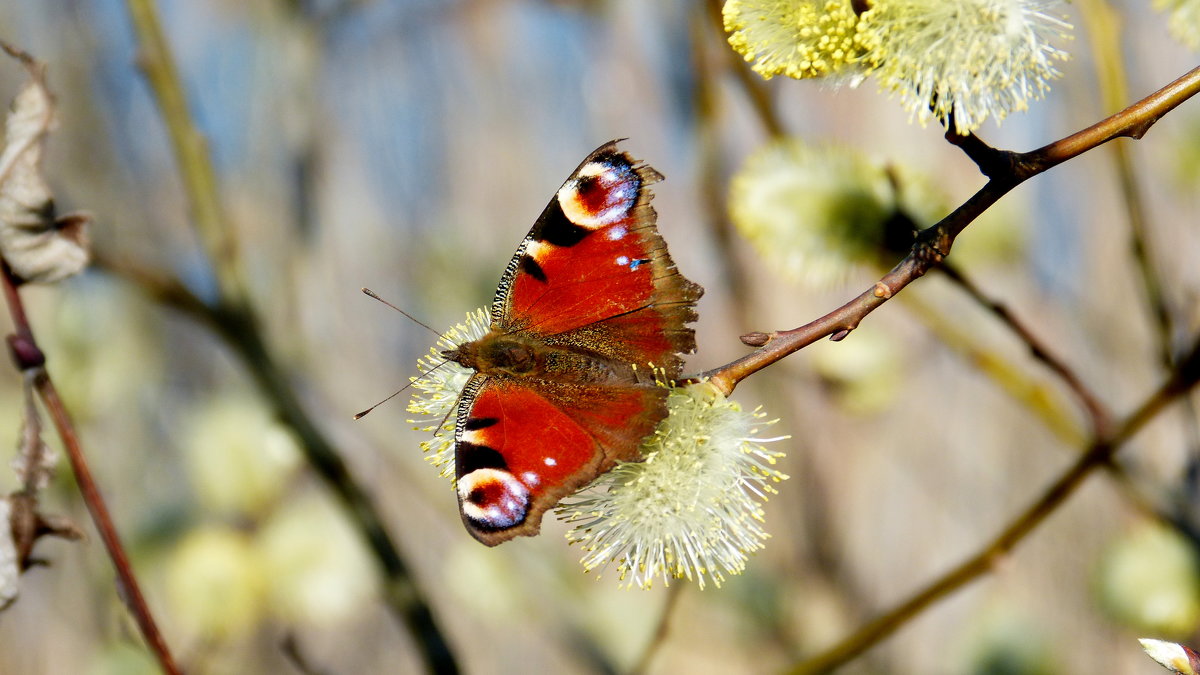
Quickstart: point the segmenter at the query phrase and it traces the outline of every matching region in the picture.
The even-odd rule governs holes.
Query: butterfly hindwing
[[[491,546],[516,536],[537,534],[544,512],[618,462],[640,459],[639,444],[665,416],[667,391],[658,382],[678,378],[683,367],[680,354],[695,351],[694,331],[686,325],[696,319],[695,304],[703,290],[679,274],[656,227],[649,186],[662,178],[657,172],[631,158],[610,142],[588,155],[557,192],[509,262],[497,291],[488,334],[445,353],[448,358],[476,371],[460,397],[455,435],[457,488],[462,519],[474,537]]]
[[[456,469],[458,498],[463,522],[471,534],[486,545],[495,545],[516,536],[537,534],[544,512],[621,459],[633,459],[637,456],[609,456],[608,451],[638,446],[614,435],[635,433],[637,440],[651,432],[663,413],[666,390],[658,387],[581,387],[557,383],[531,387],[511,379],[475,375],[467,385],[456,426]]]

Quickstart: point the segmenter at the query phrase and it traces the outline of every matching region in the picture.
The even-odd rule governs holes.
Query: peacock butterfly
[[[694,306],[704,289],[683,277],[677,270],[656,227],[650,186],[663,176],[617,148],[614,140],[593,151],[573,172],[540,215],[505,269],[492,304],[488,334],[443,352],[444,357],[474,371],[460,395],[454,433],[458,503],[465,527],[479,541],[491,547],[517,536],[537,535],[544,512],[619,462],[640,459],[639,444],[666,415],[667,390],[658,381],[677,379],[683,366],[680,354],[695,351],[695,332],[685,325],[698,319]]]

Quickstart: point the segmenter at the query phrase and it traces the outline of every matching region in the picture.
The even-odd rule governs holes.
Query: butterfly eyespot
[[[590,229],[598,229],[627,217],[637,201],[640,180],[635,172],[627,165],[596,161],[584,165],[580,170],[577,177],[562,187],[557,196],[564,214],[575,225]]]
[[[463,514],[479,528],[492,530],[513,527],[524,521],[528,510],[529,498],[529,489],[508,471],[496,469],[477,469],[460,478],[458,487]]]

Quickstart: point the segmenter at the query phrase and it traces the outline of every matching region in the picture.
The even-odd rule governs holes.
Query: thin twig
[[[8,523],[0,523],[0,527],[11,526],[12,540],[16,546],[18,568],[22,571],[42,562],[32,555],[38,540],[47,535],[78,541],[84,536],[81,530],[65,517],[44,515],[39,509],[39,494],[51,477],[50,451],[42,439],[42,422],[36,403],[35,378],[40,369],[32,368],[24,372],[22,394],[25,409],[22,416],[22,427],[17,472],[21,479],[21,488],[6,496],[10,509]],[[18,343],[15,339],[9,342],[13,345]],[[14,353],[18,361],[22,357]]]
[[[629,671],[629,675],[642,675],[649,672],[649,667],[662,648],[666,641],[672,617],[677,607],[684,588],[682,584],[677,584],[668,589],[667,598],[661,610],[658,623],[650,640],[636,663]]]
[[[65,449],[84,502],[104,544],[115,569],[119,582],[118,592],[135,619],[141,633],[165,672],[173,674],[180,672],[144,598],[134,572],[101,493],[92,475],[74,426],[44,365],[45,357],[38,346],[17,288],[19,281],[13,276],[6,263],[0,260],[0,280],[14,325],[14,334],[9,337],[10,350],[18,368],[32,378],[33,385],[50,415]]]
[[[991,570],[1069,497],[1094,470],[1107,464],[1124,444],[1170,404],[1185,394],[1200,381],[1200,340],[1197,340],[1189,354],[1168,380],[1107,435],[1096,437],[1075,463],[1067,470],[1032,504],[1014,519],[1000,534],[973,556],[888,612],[860,627],[857,631],[826,651],[797,665],[789,671],[793,675],[813,675],[827,672],[849,661],[890,635],[923,610]]]
[[[184,91],[152,0],[126,0],[140,48],[139,60],[154,94],[170,136],[195,225],[200,234],[216,277],[219,297],[215,303],[202,302],[176,282],[153,273],[135,275],[156,299],[166,301],[198,318],[221,335],[242,360],[263,393],[285,423],[298,434],[307,463],[339,498],[347,515],[363,537],[384,576],[384,601],[412,634],[428,669],[438,673],[458,673],[456,660],[436,622],[424,596],[387,531],[371,497],[352,476],[344,460],[304,410],[285,372],[275,361],[263,337],[248,298],[238,262],[236,236],[223,214],[216,176],[203,136],[192,121]]]
[[[1071,412],[1068,402],[1050,382],[1035,376],[1008,358],[997,349],[990,347],[962,327],[962,322],[955,320],[926,301],[919,294],[907,293],[899,298],[908,313],[914,316],[944,345],[985,377],[1040,422],[1061,443],[1070,447],[1076,447],[1086,442],[1091,435]]]
[[[959,270],[948,262],[944,262],[938,269],[979,304],[988,310],[1026,344],[1032,357],[1042,363],[1060,378],[1076,398],[1089,417],[1094,435],[1102,435],[1110,423],[1110,414],[1093,391],[1084,384],[1079,376],[1029,329],[1007,306],[988,296]]]
[[[976,164],[982,174],[990,178],[1000,175],[1004,175],[1012,171],[1016,153],[995,149],[980,139],[973,133],[969,133],[961,135],[954,131],[953,114],[947,121],[947,130],[944,136],[946,140],[960,149]]]
[[[1166,285],[1159,275],[1160,267],[1155,263],[1151,248],[1146,215],[1142,195],[1127,148],[1120,144],[1113,144],[1109,151],[1118,179],[1118,184],[1128,222],[1131,254],[1140,278],[1145,302],[1154,321],[1160,361],[1164,368],[1170,368],[1175,358],[1173,342],[1172,314],[1165,292]],[[1120,21],[1112,7],[1103,0],[1086,0],[1081,4],[1083,17],[1087,25],[1097,82],[1104,109],[1115,109],[1128,98],[1126,80],[1121,59]]]
[[[761,77],[757,76],[736,51],[727,48],[722,50],[730,65],[730,70],[739,83],[768,134],[775,138],[784,137],[786,130],[785,126],[771,99],[767,86]],[[710,21],[715,27],[718,35],[724,37],[723,0],[708,0],[705,5]]]
[[[844,305],[802,327],[768,334],[768,344],[740,359],[704,374],[728,395],[742,379],[823,337],[842,339],[869,314],[945,258],[958,234],[993,204],[1025,180],[1118,137],[1140,138],[1158,119],[1200,90],[1200,68],[1196,68],[1143,100],[1083,130],[1025,154],[994,150],[972,135],[955,138],[990,179],[984,187],[936,225],[920,233],[910,253],[872,287]],[[1117,444],[1180,393],[1176,380],[1189,370],[1182,367],[1168,385],[1108,438],[1101,437],[1037,504],[1027,511],[986,550],[949,573],[896,610],[870,623],[827,653],[798,666],[796,672],[823,672],[856,656],[936,600],[989,570],[994,557],[1012,548],[1074,490],[1094,467],[1108,464]],[[1190,371],[1200,370],[1194,350]]]
[[[345,462],[312,421],[296,397],[287,377],[275,362],[250,317],[236,309],[211,307],[173,278],[127,261],[118,262],[99,254],[94,262],[96,267],[131,282],[156,301],[181,312],[213,330],[241,360],[281,419],[295,431],[306,459],[314,471],[339,498],[348,517],[366,541],[369,549],[382,571],[385,601],[395,616],[405,624],[416,638],[430,667],[436,672],[457,672],[457,664],[437,625],[420,589],[416,586],[369,495],[353,478]]]
[[[908,308],[922,317],[924,322],[941,340],[965,357],[976,362],[977,367],[1039,419],[1063,444],[1076,448],[1089,437],[1100,435],[1111,421],[1111,415],[1095,395],[1064,362],[1050,352],[1005,306],[990,298],[973,286],[967,291],[1023,340],[1034,355],[1064,380],[1088,415],[1089,430],[1085,431],[1062,409],[1050,389],[1017,371],[997,354],[975,344],[913,295],[906,294],[902,299]],[[1195,533],[1182,526],[1178,516],[1165,512],[1140,492],[1133,479],[1121,464],[1114,460],[1103,467],[1129,502],[1141,514],[1175,528],[1187,536],[1194,537]]]
[[[723,279],[731,301],[731,308],[740,330],[749,327],[751,278],[738,258],[735,243],[736,234],[726,209],[722,155],[716,118],[718,114],[718,79],[713,56],[709,51],[711,27],[721,30],[721,3],[711,0],[704,6],[695,6],[692,11],[690,26],[694,48],[692,64],[696,72],[696,84],[693,90],[692,104],[697,118],[699,180],[702,186],[704,223],[716,243],[715,250],[719,252],[717,264],[721,266],[718,276]],[[758,110],[765,125],[775,125],[773,133],[782,133],[782,128],[769,103],[764,100]],[[720,49],[720,58],[724,59],[731,50]],[[747,70],[736,63],[732,70]]]
[[[277,365],[251,318],[241,312],[216,309],[219,333],[240,357],[267,398],[276,408],[282,420],[292,428],[301,440],[301,446],[309,464],[341,501],[348,516],[363,537],[383,572],[385,603],[412,633],[428,666],[436,673],[458,673],[457,662],[435,621],[425,598],[383,524],[382,518],[369,495],[350,473],[346,463],[305,411],[283,370]]]
[[[1162,266],[1157,262],[1142,192],[1128,148],[1122,144],[1112,144],[1110,152],[1129,228],[1130,254],[1139,277],[1146,307],[1153,320],[1160,364],[1169,370],[1176,358],[1175,320],[1167,290],[1171,286],[1161,277]],[[1114,8],[1104,0],[1085,0],[1081,6],[1083,19],[1088,25],[1088,35],[1102,101],[1105,109],[1115,109],[1128,98],[1127,80],[1122,62],[1121,21]],[[1200,452],[1200,423],[1194,406],[1186,406],[1182,423],[1192,454]]]
[[[310,660],[303,651],[294,632],[288,632],[280,644],[280,648],[283,654],[290,664],[302,675],[327,675],[325,670],[318,668],[312,664]]]
[[[1015,154],[1011,173],[994,176],[976,193],[936,225],[921,232],[911,252],[872,287],[837,309],[801,327],[771,334],[771,341],[761,348],[733,362],[701,374],[709,379],[726,394],[730,394],[742,379],[824,337],[842,338],[857,327],[866,316],[945,258],[958,234],[987,209],[1022,182],[1117,137],[1140,138],[1160,117],[1200,91],[1200,66],[1141,101],[1083,130],[1033,151]]]
[[[192,121],[187,98],[172,55],[161,26],[153,0],[128,0],[127,4],[138,43],[138,62],[149,84],[165,121],[180,176],[183,181],[193,223],[203,242],[210,262],[214,266],[216,281],[223,297],[245,299],[245,287],[238,261],[237,239],[225,217],[219,194],[217,177],[210,158],[205,137]]]

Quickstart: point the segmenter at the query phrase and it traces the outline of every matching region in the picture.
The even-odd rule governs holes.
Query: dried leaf
[[[18,561],[17,549],[10,524],[11,505],[8,499],[0,498],[0,610],[6,609],[16,598],[18,593],[18,583],[20,572]]]
[[[45,84],[44,67],[23,52],[4,44],[5,50],[24,65],[31,78],[15,99],[6,121],[4,150],[0,155],[0,253],[16,276],[28,282],[54,282],[77,273],[88,264],[90,244],[88,233],[89,216],[74,213],[56,219],[53,195],[41,172],[41,163],[45,140],[55,123],[55,102]]]
[[[17,455],[13,461],[13,467],[26,492],[30,494],[35,494],[44,489],[48,484],[58,457],[42,440],[42,426],[40,414],[36,406],[32,386],[27,377],[24,392],[25,404]]]

